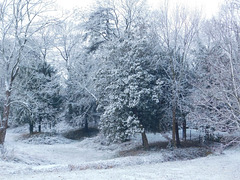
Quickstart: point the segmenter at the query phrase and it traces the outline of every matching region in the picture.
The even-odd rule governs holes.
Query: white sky
[[[202,10],[203,14],[207,17],[210,17],[218,12],[220,5],[225,1],[223,0],[169,0],[172,4],[176,4],[177,3],[182,4],[187,7],[193,10],[198,9]],[[162,1],[164,0],[148,0],[150,5],[154,7],[159,7]]]
[[[185,5],[193,10],[197,8],[201,9],[202,11],[206,16],[207,17],[211,17],[212,15],[217,13],[220,5],[224,0],[168,0],[173,4],[179,3]],[[56,0],[59,4],[59,5],[63,7],[63,8],[70,9],[75,7],[86,8],[91,5],[94,1],[95,0]],[[156,8],[160,6],[161,2],[163,2],[163,0],[148,0],[150,6],[154,8]]]

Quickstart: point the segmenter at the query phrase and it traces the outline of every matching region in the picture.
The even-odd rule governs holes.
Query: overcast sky
[[[172,4],[176,4],[176,2],[183,4],[192,9],[198,8],[202,9],[202,12],[208,17],[213,16],[211,15],[216,14],[219,8],[220,3],[224,2],[222,1],[224,0],[169,0]],[[64,8],[69,9],[76,7],[86,8],[92,4],[93,4],[94,0],[57,0],[58,4]],[[150,6],[154,8],[156,8],[160,6],[160,5],[163,0],[148,0]]]

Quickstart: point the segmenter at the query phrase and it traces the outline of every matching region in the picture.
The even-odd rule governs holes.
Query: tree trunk
[[[8,125],[8,121],[10,112],[10,103],[11,89],[10,89],[6,91],[6,100],[4,105],[3,120],[1,125],[0,126],[0,144],[4,144],[5,139],[6,135],[6,130]]]
[[[176,146],[176,137],[175,139],[176,135],[176,109],[175,104],[172,109],[172,143],[175,148]]]
[[[178,123],[177,121],[175,126],[176,130],[175,133],[176,131],[176,147],[178,147],[178,148],[182,145],[180,143],[179,132],[178,127]]]
[[[1,145],[4,144],[6,133],[6,128],[2,127],[0,129],[0,143]]]
[[[183,135],[183,139],[185,142],[187,138],[186,125],[186,119],[184,117],[183,124],[183,133],[182,131]]]
[[[142,142],[144,149],[149,149],[149,145],[147,137],[145,131],[144,131],[141,133],[142,137]]]
[[[29,124],[29,130],[30,134],[33,134],[34,126],[33,122],[30,121]]]
[[[40,117],[39,120],[38,128],[38,132],[41,133],[41,127],[42,117]]]
[[[84,129],[87,134],[89,131],[88,122],[88,118],[87,120],[88,116],[86,114],[85,117],[85,122]]]
[[[38,128],[38,132],[41,133],[41,123],[39,123]]]

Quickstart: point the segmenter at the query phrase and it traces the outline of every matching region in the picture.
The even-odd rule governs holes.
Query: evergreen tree
[[[99,110],[103,110],[100,127],[103,132],[110,141],[124,141],[128,140],[136,133],[141,133],[145,137],[145,129],[146,130],[156,131],[159,130],[159,121],[158,117],[161,92],[161,81],[155,69],[151,65],[156,60],[151,48],[146,39],[139,39],[127,39],[114,45],[110,43],[107,49],[109,53],[103,57],[106,62],[105,66],[100,70],[97,76],[98,85],[97,87],[100,93],[99,106]],[[147,140],[146,138],[143,146],[148,147]]]
[[[58,116],[61,110],[62,98],[60,94],[60,86],[56,75],[56,71],[46,62],[38,62],[29,66],[21,67],[18,78],[15,85],[18,90],[14,95],[17,99],[13,105],[13,112],[17,114],[17,116],[13,116],[17,123],[28,123],[29,127],[30,133],[33,133],[34,127],[38,124],[38,131],[41,132],[42,124],[47,125],[51,128],[51,127],[55,125],[58,120]]]

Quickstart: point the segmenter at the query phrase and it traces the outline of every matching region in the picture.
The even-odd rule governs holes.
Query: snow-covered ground
[[[9,180],[14,179],[21,180],[34,179],[38,180],[57,179],[77,179],[98,179],[160,179],[165,180],[190,179],[192,180],[199,179],[208,180],[206,179],[227,180],[240,180],[240,174],[239,168],[240,164],[240,148],[235,148],[230,150],[226,150],[223,155],[210,155],[206,157],[188,160],[165,162],[166,155],[166,151],[155,151],[139,154],[135,156],[119,157],[118,150],[133,148],[131,147],[141,144],[141,139],[137,136],[134,141],[119,145],[109,145],[111,146],[100,145],[101,137],[88,138],[81,141],[74,141],[66,139],[60,136],[46,138],[42,140],[38,140],[39,143],[30,140],[19,140],[23,132],[18,129],[8,129],[5,147],[6,152],[1,156],[0,163],[0,180]],[[154,142],[160,139],[165,140],[158,134],[148,134],[149,141]]]

